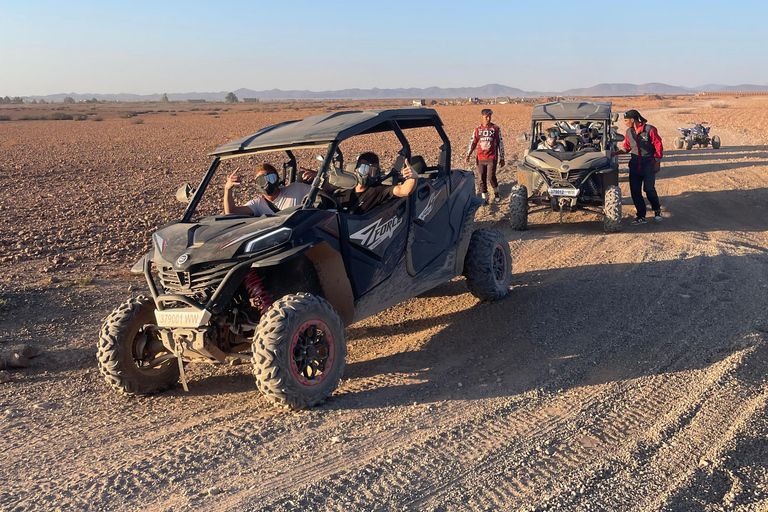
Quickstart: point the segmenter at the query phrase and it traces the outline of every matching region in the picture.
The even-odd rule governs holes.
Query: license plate
[[[155,310],[156,322],[159,327],[178,327],[197,328],[207,323],[212,314],[206,310],[201,310],[194,308],[177,308],[179,309],[163,310]]]
[[[549,188],[549,192],[550,196],[564,196],[575,197],[579,195],[579,189],[571,188]]]

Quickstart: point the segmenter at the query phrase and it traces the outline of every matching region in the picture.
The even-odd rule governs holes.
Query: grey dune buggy
[[[519,141],[528,143],[524,158],[518,165],[518,184],[513,187],[510,198],[510,222],[512,229],[527,230],[529,214],[536,211],[547,210],[559,212],[561,223],[564,213],[583,209],[593,211],[603,216],[605,232],[617,232],[621,229],[622,204],[621,191],[618,185],[618,160],[610,155],[616,148],[616,142],[623,141],[623,136],[618,134],[612,124],[619,116],[611,111],[611,102],[560,101],[534,105],[530,133],[520,134]],[[560,151],[550,149],[545,143],[548,133],[555,133]]]
[[[214,159],[196,190],[185,184],[176,197],[189,203],[181,219],[168,223],[153,234],[153,249],[134,266],[134,272],[144,274],[151,296],[138,296],[118,306],[102,325],[98,346],[98,366],[108,383],[119,392],[135,396],[168,390],[180,380],[186,390],[185,363],[221,363],[231,358],[251,359],[258,388],[271,402],[297,410],[323,402],[337,388],[346,360],[345,327],[464,274],[470,291],[482,300],[501,300],[510,289],[512,262],[508,243],[497,229],[473,229],[474,214],[483,201],[475,196],[473,173],[451,168],[451,147],[438,115],[433,109],[413,108],[328,113],[266,127],[254,134],[221,146],[210,154]],[[198,216],[196,210],[222,161],[255,155],[283,158],[283,176],[288,183],[297,180],[297,152],[320,153],[321,165],[302,204],[267,216],[224,215]],[[345,167],[340,144],[352,137],[393,133],[401,148],[385,178],[397,183],[405,158],[420,175],[415,192],[382,205],[363,215],[342,213],[335,197],[322,189],[325,180],[342,187],[354,186],[355,179]],[[407,133],[414,129],[434,131],[436,143],[431,163],[422,155],[413,155]]]

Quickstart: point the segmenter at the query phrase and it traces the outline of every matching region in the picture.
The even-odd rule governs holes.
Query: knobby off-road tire
[[[687,138],[684,142],[684,148],[687,150],[691,150],[693,146],[693,141],[691,138]]]
[[[621,231],[622,207],[622,198],[620,186],[613,185],[606,188],[604,199],[604,231],[607,233],[613,233]]]
[[[323,402],[337,387],[345,366],[346,352],[346,341],[343,323],[333,307],[325,299],[306,293],[299,293],[285,296],[273,304],[261,318],[253,343],[253,364],[257,387],[267,399],[281,406],[296,410],[308,408]]]
[[[676,137],[674,140],[674,148],[680,150],[678,149],[682,149],[684,143],[684,139],[680,137]]]
[[[719,136],[715,135],[716,136],[713,136],[711,140],[712,148],[715,149],[719,149],[721,146],[721,141]]]
[[[523,185],[518,184],[512,187],[510,195],[510,199],[509,203],[510,207],[510,226],[515,230],[521,231],[527,229],[528,213],[527,188]]]
[[[160,392],[174,387],[180,376],[178,361],[174,358],[169,359],[152,368],[143,366],[162,353],[168,353],[165,349],[152,353],[153,347],[161,346],[156,335],[145,329],[155,324],[155,305],[152,299],[141,295],[118,306],[106,319],[101,330],[97,353],[98,367],[108,383],[116,390],[129,395],[144,395]]]
[[[512,278],[512,261],[509,246],[501,232],[494,229],[478,229],[473,232],[470,241],[466,256],[463,274],[466,278],[469,291],[478,298],[485,301],[500,300],[508,294]]]

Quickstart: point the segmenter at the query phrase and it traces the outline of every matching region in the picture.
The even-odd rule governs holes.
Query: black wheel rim
[[[294,377],[302,384],[308,386],[314,386],[323,382],[329,374],[334,361],[334,339],[328,326],[320,319],[305,321],[296,331],[291,341],[291,367]]]

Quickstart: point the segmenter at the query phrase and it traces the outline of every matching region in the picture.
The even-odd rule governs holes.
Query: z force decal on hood
[[[359,240],[362,246],[370,250],[375,248],[388,238],[392,237],[395,231],[403,222],[402,218],[395,215],[391,218],[383,223],[381,218],[350,235],[350,239]]]

